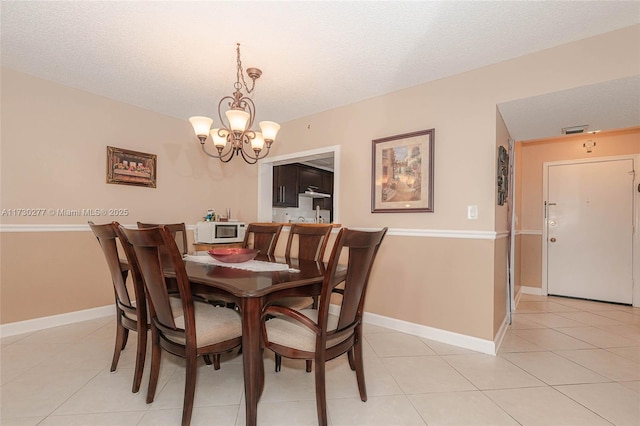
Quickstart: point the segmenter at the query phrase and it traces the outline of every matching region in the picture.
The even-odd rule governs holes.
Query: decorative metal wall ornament
[[[498,205],[504,205],[508,197],[508,179],[509,157],[508,153],[505,147],[501,146],[498,148],[497,171],[497,201]]]

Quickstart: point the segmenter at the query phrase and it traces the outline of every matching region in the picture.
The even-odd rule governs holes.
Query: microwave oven
[[[197,223],[194,232],[194,239],[196,243],[216,244],[219,243],[230,243],[243,242],[246,228],[245,224],[240,222],[210,222],[202,221]]]

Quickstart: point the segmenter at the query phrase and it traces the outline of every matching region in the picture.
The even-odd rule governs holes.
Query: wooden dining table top
[[[321,283],[325,272],[325,264],[321,262],[291,258],[262,256],[255,259],[255,260],[288,264],[290,269],[275,271],[252,271],[211,264],[185,260],[185,268],[191,284],[199,287],[206,286],[218,289],[237,297],[257,297],[264,296],[275,291],[282,291],[288,288],[293,288],[316,283]]]

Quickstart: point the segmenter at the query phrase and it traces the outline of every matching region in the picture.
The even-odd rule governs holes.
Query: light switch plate
[[[467,215],[469,220],[477,220],[478,218],[478,206],[476,205],[469,205],[468,208],[468,213]]]

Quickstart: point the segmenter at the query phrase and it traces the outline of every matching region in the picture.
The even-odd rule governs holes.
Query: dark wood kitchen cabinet
[[[298,207],[298,199],[299,187],[298,183],[299,177],[299,169],[297,165],[292,164],[288,165],[273,166],[273,196],[272,205],[275,207]]]
[[[313,188],[315,192],[321,192],[323,172],[321,170],[309,167],[301,166],[299,170],[299,186],[300,192],[305,192],[309,187]]]

